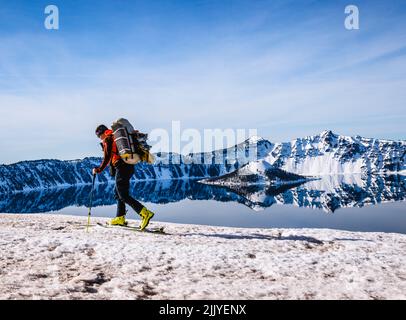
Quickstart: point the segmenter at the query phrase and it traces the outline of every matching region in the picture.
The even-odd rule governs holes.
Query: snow
[[[259,136],[255,135],[253,136],[252,136],[248,139],[245,141],[248,143],[255,144],[263,140],[265,140],[265,139]]]
[[[311,176],[334,174],[358,174],[383,173],[388,172],[389,164],[396,168],[397,172],[405,170],[404,157],[404,153],[406,149],[406,141],[397,141],[373,139],[364,138],[360,136],[351,137],[334,134],[331,131],[325,130],[318,135],[299,138],[287,143],[275,143],[264,159],[271,164],[276,163],[278,167],[292,173]]]
[[[261,174],[265,174],[266,170],[271,169],[272,169],[272,165],[271,165],[267,162],[263,160],[257,160],[259,161],[254,161],[250,162],[245,166],[240,169],[239,172],[240,175]]]
[[[329,175],[346,174],[360,174],[364,172],[363,167],[364,164],[362,159],[358,159],[350,161],[343,162],[336,158],[334,154],[329,152],[327,152],[322,155],[311,157],[307,157],[298,162],[296,158],[290,158],[286,159],[285,163],[281,168],[289,172],[290,172],[307,176]],[[271,155],[265,159],[272,164],[277,160]]]
[[[315,179],[308,182],[306,184],[304,187],[308,190],[324,191],[322,193],[334,194],[338,194],[339,192],[343,192],[342,187],[344,184],[352,186],[356,186],[364,189],[369,187],[366,184],[367,182],[363,176],[358,174],[351,174],[349,175],[330,175],[320,176],[319,179]]]
[[[0,214],[0,299],[406,299],[406,293],[406,235],[385,233],[366,233],[319,229],[250,229],[164,223],[153,221],[151,225],[164,225],[169,235],[158,235],[136,232],[126,229],[115,229],[92,226],[89,233],[85,232],[86,217],[49,215],[14,215]],[[105,218],[92,218],[90,222],[105,222]]]

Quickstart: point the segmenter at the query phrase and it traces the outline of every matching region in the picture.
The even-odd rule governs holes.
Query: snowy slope
[[[274,144],[260,137],[254,136],[241,143],[229,148],[217,150],[210,152],[190,154],[185,157],[185,160],[189,163],[193,163],[197,164],[201,163],[210,164],[219,164],[232,166],[234,170],[249,162],[264,158],[274,148]]]
[[[95,226],[91,228],[89,234],[85,232],[86,217],[51,215],[6,215],[1,215],[0,234],[0,299],[101,299],[105,300],[120,299],[180,299],[226,299],[400,299],[406,299],[406,275],[404,267],[406,263],[406,235],[391,233],[353,232],[323,229],[285,229],[233,228],[151,222],[151,226],[163,225],[170,235],[166,236],[134,232],[126,229],[111,229]],[[105,223],[106,219],[92,217],[91,223]],[[138,221],[130,220],[133,225]]]

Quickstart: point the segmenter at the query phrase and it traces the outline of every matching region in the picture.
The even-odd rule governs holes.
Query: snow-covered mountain
[[[236,185],[240,186],[256,184],[257,185],[271,185],[292,184],[306,181],[306,178],[303,176],[287,172],[271,165],[267,162],[263,160],[258,160],[256,161],[252,161],[244,165],[240,168],[232,172],[219,177],[210,178],[201,180],[200,182],[207,184],[230,186],[231,185]]]
[[[223,149],[215,150],[211,152],[188,154],[184,159],[186,163],[193,163],[197,164],[201,163],[210,164],[220,164],[228,166],[231,166],[236,169],[249,162],[261,159],[267,156],[274,146],[274,144],[267,140],[257,136],[254,136],[241,143],[231,147]]]
[[[101,158],[86,158],[82,160],[63,161],[59,160],[47,160],[25,161],[8,165],[0,165],[0,193],[11,193],[54,188],[66,188],[72,186],[86,185],[91,184],[92,178],[91,169],[99,166],[102,160]],[[140,163],[135,166],[134,179],[138,181],[153,180],[189,179],[211,177],[218,176],[224,174],[229,170],[234,170],[233,166],[197,164],[163,164],[159,159],[156,164],[152,165],[145,163]],[[97,176],[96,184],[113,182],[107,168],[104,172]]]
[[[57,187],[66,187],[74,185],[81,185],[90,184],[92,180],[91,169],[100,163],[100,159],[96,158],[86,158],[82,160],[63,161],[59,160],[47,160],[25,161],[13,164],[0,166],[0,193],[16,192],[45,189]],[[105,173],[99,176],[99,182],[108,182],[107,174]]]
[[[339,135],[329,131],[324,131],[318,135],[296,139],[287,143],[274,143],[271,151],[263,158],[269,163],[287,171],[303,175],[312,175],[353,174],[375,174],[389,172],[401,172],[406,170],[406,141],[396,141],[365,138],[358,136],[352,137]]]
[[[330,174],[376,174],[384,172],[406,172],[406,141],[394,141],[342,136],[335,134],[330,131],[325,131],[318,135],[302,138],[286,143],[273,143],[260,137],[253,137],[233,147],[202,153],[198,153],[182,156],[172,153],[160,153],[156,154],[157,162],[153,165],[142,163],[136,165],[134,179],[140,180],[185,179],[196,179],[216,177],[232,172],[253,161],[263,160],[277,168],[300,175],[311,176]],[[59,160],[48,160],[26,161],[8,165],[0,165],[0,193],[10,193],[33,190],[91,184],[91,169],[100,164],[101,158],[86,158],[82,160],[63,161]],[[106,170],[103,174],[98,176],[97,183],[104,183],[112,181]]]
[[[185,156],[174,153],[157,153],[155,164],[140,163],[135,166],[134,179],[138,181],[155,180],[186,179],[197,179],[220,176],[238,169],[242,165],[257,157],[264,157],[270,148],[271,144],[265,140],[257,137],[253,137],[241,143],[227,149],[204,153],[189,154]],[[101,158],[94,157],[81,160],[62,161],[58,160],[46,160],[24,161],[8,165],[0,165],[0,193],[11,193],[62,187],[76,186],[90,184],[92,180],[91,169],[98,166],[101,162]],[[96,183],[103,183],[114,182],[106,169],[102,174],[98,175]]]
[[[274,143],[259,137],[253,137],[232,147],[205,153],[196,153],[181,157],[181,163],[190,164],[199,164],[203,163],[209,165],[218,164],[225,167],[224,173],[233,171],[252,161],[263,160],[276,167],[292,173],[309,176],[344,174],[376,174],[392,172],[406,174],[406,141],[397,141],[369,138],[364,138],[360,136],[347,136],[335,134],[331,130],[326,130],[317,135],[296,139],[290,142],[280,143]]]

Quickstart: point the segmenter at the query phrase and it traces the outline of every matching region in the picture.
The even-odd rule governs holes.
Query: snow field
[[[351,232],[322,229],[248,229],[151,222],[151,226],[164,225],[169,235],[157,235],[137,232],[121,228],[114,229],[95,226],[95,222],[105,222],[105,218],[93,218],[89,234],[85,230],[87,217],[48,215],[17,215],[0,214],[0,299],[406,299],[406,235],[396,234]]]

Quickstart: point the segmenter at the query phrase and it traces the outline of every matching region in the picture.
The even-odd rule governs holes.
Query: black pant
[[[130,180],[134,172],[134,166],[127,164],[123,161],[119,161],[115,168],[115,180],[116,184],[115,189],[115,197],[117,201],[117,212],[116,216],[122,216],[126,214],[125,208],[127,204],[135,210],[139,214],[144,206],[135,199],[131,197],[129,193],[130,185]]]

